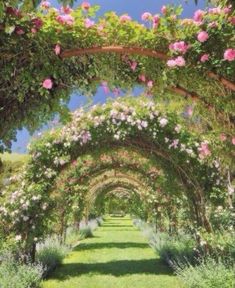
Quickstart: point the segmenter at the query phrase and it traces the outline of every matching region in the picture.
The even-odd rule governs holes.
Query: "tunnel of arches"
[[[193,225],[203,228],[210,232],[212,228],[206,209],[206,205],[216,205],[227,201],[225,181],[221,170],[219,161],[214,155],[208,140],[199,137],[185,129],[175,113],[166,112],[156,104],[143,98],[121,98],[103,105],[94,107],[87,111],[78,110],[73,113],[72,120],[66,125],[47,133],[33,143],[30,148],[31,159],[27,165],[21,179],[21,189],[10,196],[15,198],[4,205],[7,213],[3,213],[3,221],[11,222],[10,228],[22,236],[23,241],[28,248],[35,244],[34,238],[40,239],[50,232],[56,219],[62,219],[59,229],[62,235],[68,219],[72,219],[77,222],[83,218],[87,219],[92,208],[105,197],[107,193],[117,191],[121,188],[129,191],[136,203],[141,203],[144,209],[148,210],[147,216],[155,220],[156,224],[161,223],[161,215],[165,214],[169,216],[171,222],[177,223],[177,207],[184,208],[190,216],[190,220]],[[21,204],[26,203],[27,207]]]

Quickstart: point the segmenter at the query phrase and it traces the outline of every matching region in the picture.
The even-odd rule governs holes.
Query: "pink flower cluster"
[[[81,4],[81,7],[83,10],[88,11],[89,10],[91,6],[89,2],[85,1]]]
[[[198,148],[199,154],[199,158],[202,159],[206,158],[206,157],[211,155],[211,151],[210,150],[207,142],[202,142],[200,146]]]
[[[51,5],[49,1],[42,1],[40,5],[41,7],[41,8],[45,9],[49,9]]]
[[[189,48],[189,44],[188,46],[184,41],[180,41],[178,42],[172,43],[169,45],[169,49],[177,52],[181,52],[181,53],[185,54]]]
[[[168,60],[167,62],[167,66],[172,68],[178,66],[178,67],[182,67],[186,65],[185,59],[181,56],[176,57],[178,58]]]
[[[153,16],[153,28],[157,28],[159,26],[160,22],[160,16],[156,14],[156,15]]]
[[[125,15],[120,16],[120,21],[121,23],[125,23],[130,21],[133,19],[127,14],[123,14]]]
[[[148,12],[144,12],[141,17],[141,18],[143,21],[147,21],[152,19],[152,14]]]
[[[152,21],[153,23],[153,28],[159,27],[158,26],[160,22],[160,16],[157,14],[153,16],[152,14],[148,12],[144,12],[141,17],[142,21]]]
[[[66,6],[62,6],[61,9],[61,13],[68,14],[69,14],[73,11],[68,5]]]
[[[197,38],[199,42],[203,42],[202,43],[207,41],[209,37],[208,33],[206,31],[202,31],[198,33]]]
[[[203,18],[205,14],[205,11],[198,9],[200,10],[195,11],[193,18],[195,22],[202,22]]]
[[[203,54],[200,59],[201,62],[203,63],[209,60],[209,54]]]
[[[235,49],[231,48],[230,48],[226,50],[225,49],[224,56],[224,60],[231,61],[235,60]]]
[[[49,78],[48,78],[44,80],[42,84],[43,88],[48,89],[48,90],[52,89],[53,85],[53,83],[51,79]]]
[[[88,18],[87,17],[84,21],[84,24],[86,28],[90,28],[95,25],[95,22],[92,20]]]
[[[56,44],[54,50],[55,54],[58,55],[61,53],[61,46],[58,44]]]
[[[74,17],[68,14],[64,14],[66,15],[58,15],[56,18],[56,19],[60,24],[65,25],[72,26],[74,23]]]

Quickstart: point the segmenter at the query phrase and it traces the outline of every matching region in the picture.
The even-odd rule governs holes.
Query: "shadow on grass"
[[[56,279],[62,281],[72,277],[77,277],[86,274],[112,275],[117,277],[126,275],[139,274],[167,275],[174,276],[171,270],[159,259],[146,259],[141,260],[125,260],[113,261],[102,263],[71,263],[65,264],[58,268],[48,279]]]
[[[144,243],[132,242],[106,242],[102,243],[82,243],[76,247],[75,246],[74,251],[78,251],[83,250],[81,251],[88,250],[98,249],[117,248],[121,249],[134,248],[145,248],[149,249],[149,245]]]

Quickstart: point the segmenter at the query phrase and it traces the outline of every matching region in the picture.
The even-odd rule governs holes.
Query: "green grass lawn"
[[[180,288],[181,286],[177,279],[169,268],[156,256],[154,251],[149,247],[147,241],[136,228],[132,226],[132,220],[128,217],[120,218],[108,217],[102,226],[95,231],[93,238],[83,240],[64,261],[62,266],[56,269],[49,279],[43,282],[42,287],[45,288],[155,288]]]

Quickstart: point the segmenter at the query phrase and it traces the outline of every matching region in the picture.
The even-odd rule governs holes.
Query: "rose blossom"
[[[84,24],[86,28],[89,28],[95,25],[95,22],[92,20],[88,18],[87,17],[84,21]]]
[[[142,14],[141,19],[144,21],[150,20],[152,18],[152,14],[148,12],[146,12]]]
[[[139,80],[143,82],[147,81],[146,80],[146,78],[144,74],[140,74],[142,75],[139,75]]]
[[[50,8],[51,5],[49,1],[42,1],[40,5],[42,9],[43,8],[46,9]]]
[[[87,11],[88,10],[89,10],[91,6],[89,2],[85,1],[81,4],[82,9]]]
[[[70,26],[74,24],[74,17],[68,14],[64,15],[58,15],[56,18],[56,19],[59,23],[64,25],[65,24],[66,24]]]
[[[170,67],[175,67],[176,65],[176,63],[174,59],[171,59],[167,61],[167,66]]]
[[[59,55],[61,51],[61,46],[58,44],[56,44],[54,50],[56,55]]]
[[[124,23],[132,20],[132,18],[127,14],[123,14],[125,15],[120,16],[120,19],[121,23]]]
[[[206,31],[202,31],[198,33],[197,38],[199,42],[204,42],[208,40],[209,36],[207,32]]]
[[[138,64],[136,61],[132,61],[134,62],[130,63],[130,67],[132,71],[135,71]]]
[[[44,80],[42,84],[42,85],[44,88],[49,90],[50,89],[53,87],[53,83],[51,79],[49,78],[48,78]]]
[[[174,51],[182,52],[183,54],[186,53],[189,47],[189,45],[188,45],[183,41],[178,41],[180,42],[176,42],[169,45],[169,49],[173,50]]]
[[[40,18],[36,18],[32,19],[32,22],[34,26],[36,29],[40,29],[42,27],[43,23],[42,19]]]
[[[154,87],[153,86],[153,81],[151,80],[150,79],[147,83],[147,87],[150,88]]]
[[[15,30],[16,34],[19,35],[23,35],[25,33],[23,29],[19,27],[16,27]]]
[[[160,123],[160,127],[165,127],[167,125],[168,121],[166,118],[161,118],[159,122]]]
[[[235,137],[233,137],[232,140],[232,144],[235,145]]]
[[[211,152],[208,146],[208,143],[206,142],[202,142],[200,146],[201,147],[198,147],[199,154],[199,158],[203,159],[208,156],[211,155]]]
[[[161,12],[164,16],[167,12],[167,8],[164,4],[161,8]]]
[[[231,61],[235,60],[235,49],[231,48],[230,48],[226,50],[225,49],[224,56],[224,60]]]
[[[205,62],[209,60],[209,54],[203,54],[200,59],[200,61],[204,63]]]
[[[235,25],[235,16],[234,16],[230,17],[229,21],[230,19],[231,24]]]
[[[61,8],[61,12],[65,14],[69,14],[73,11],[69,6],[69,5],[65,6],[62,6]]]
[[[204,11],[199,9],[200,10],[195,11],[193,18],[195,20],[193,21],[200,22],[203,20],[203,17],[205,13]]]
[[[185,66],[186,62],[185,64],[185,60],[182,56],[178,56],[175,60],[176,65],[181,67],[184,66]]]
[[[158,26],[160,22],[160,16],[157,14],[153,16],[153,28],[159,27]]]

